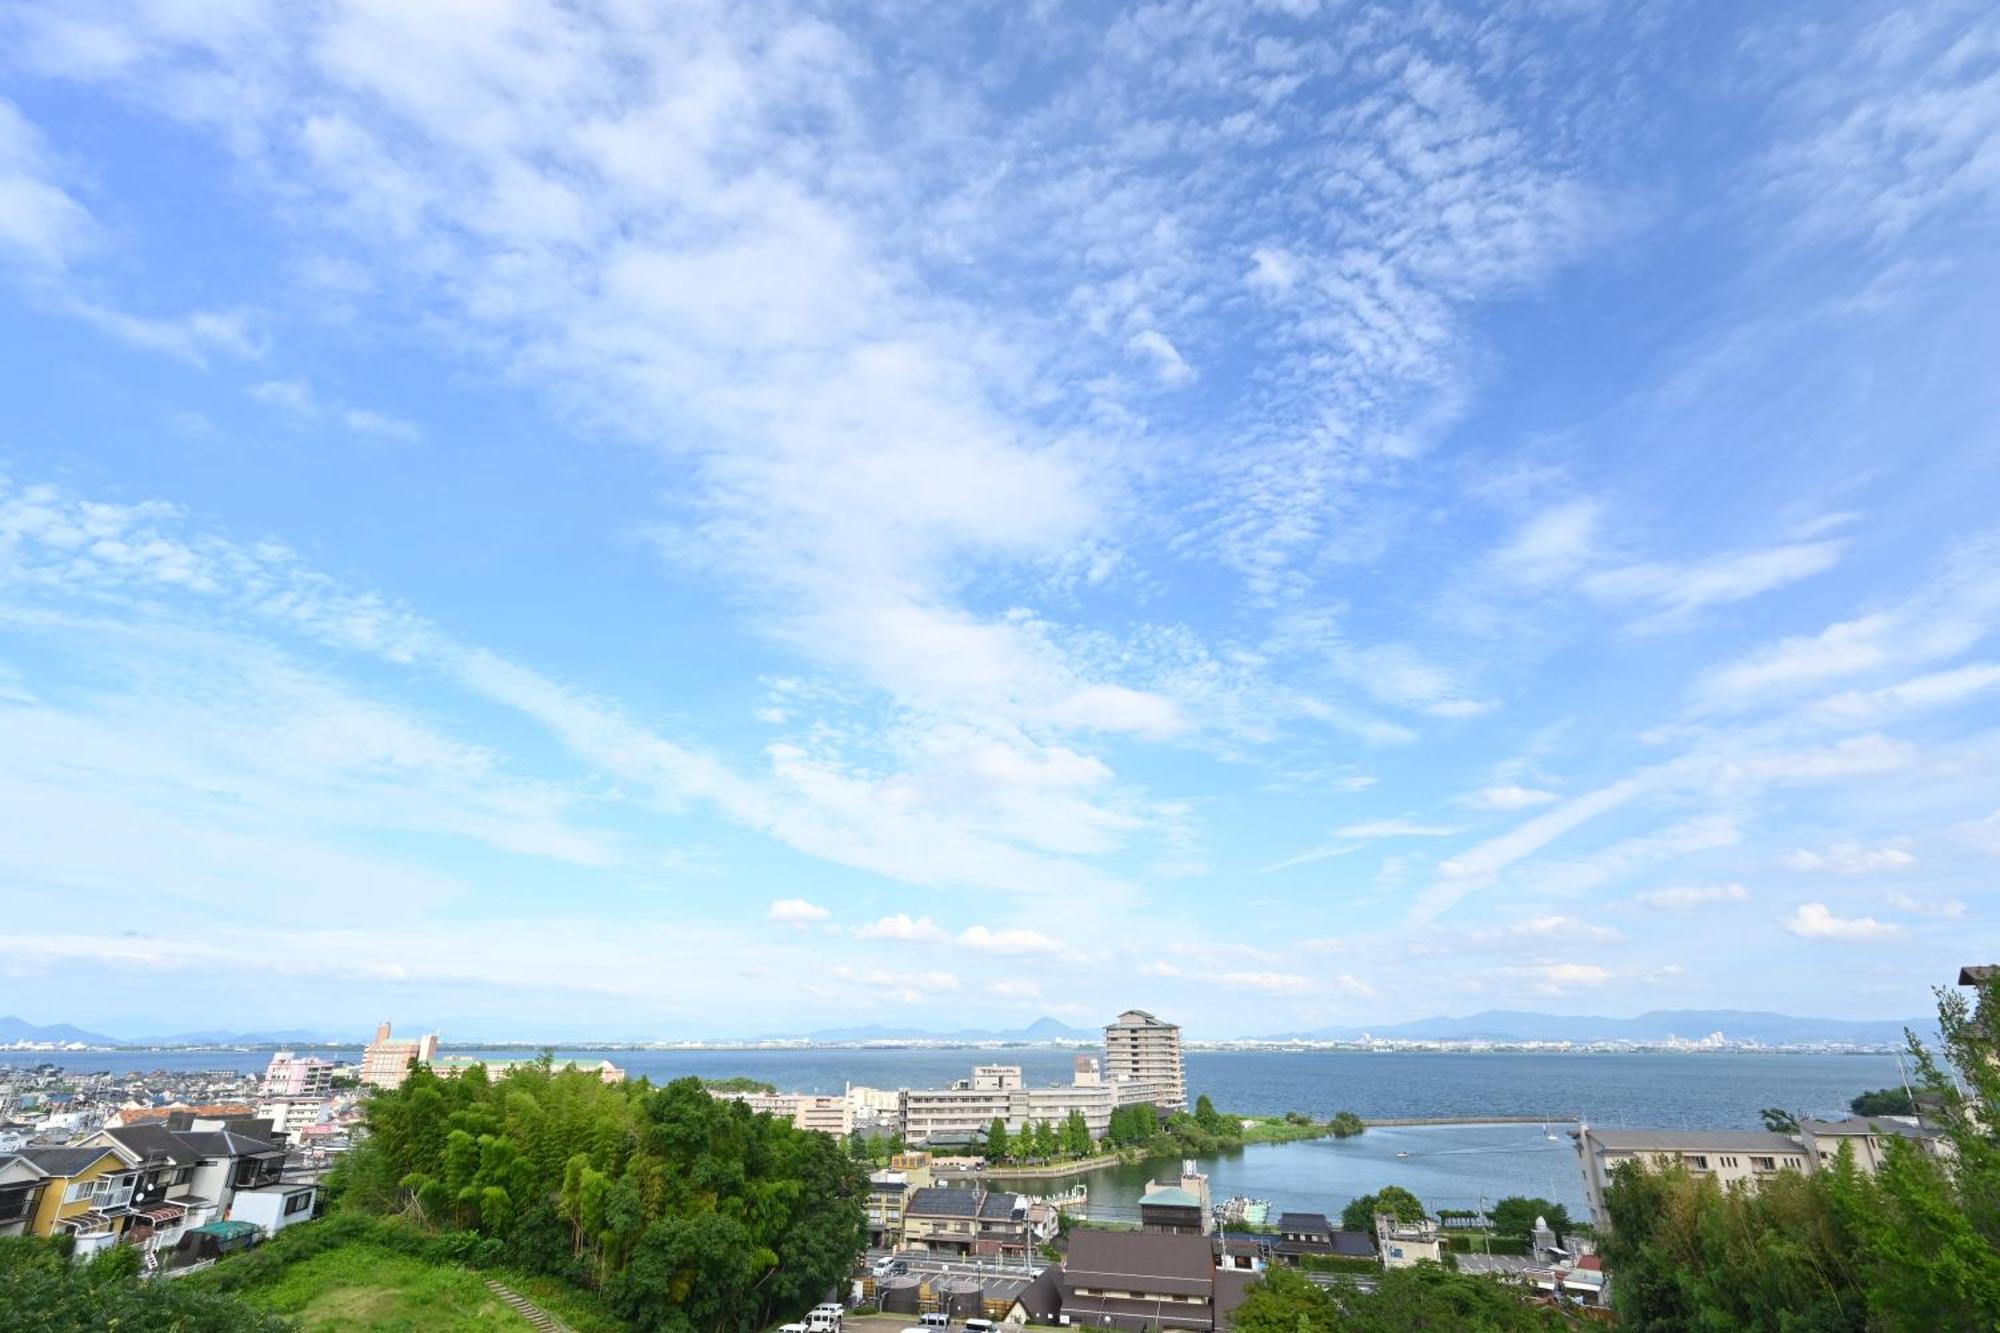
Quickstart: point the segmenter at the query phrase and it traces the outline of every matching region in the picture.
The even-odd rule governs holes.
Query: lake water
[[[1812,1115],[1838,1115],[1857,1092],[1896,1084],[1900,1075],[1891,1055],[1459,1053],[1324,1051],[1192,1051],[1186,1057],[1191,1094],[1208,1094],[1224,1110],[1273,1115],[1296,1109],[1322,1119],[1344,1108],[1366,1117],[1543,1116],[1615,1126],[1757,1128],[1759,1108],[1775,1105]],[[994,1048],[974,1050],[900,1049],[557,1051],[557,1059],[593,1063],[604,1058],[657,1082],[692,1075],[708,1077],[750,1076],[789,1091],[832,1093],[852,1083],[884,1088],[939,1086],[967,1076],[974,1062],[1018,1063],[1031,1083],[1067,1082],[1076,1052],[1043,1048]],[[77,1070],[262,1070],[270,1058],[265,1051],[0,1053],[0,1064],[52,1062]],[[330,1053],[357,1062],[357,1048]],[[520,1058],[525,1051],[483,1052]]]
[[[1585,1215],[1582,1181],[1574,1141],[1565,1125],[1551,1125],[1552,1142],[1538,1123],[1476,1126],[1374,1128],[1357,1137],[1252,1146],[1199,1161],[1217,1203],[1236,1194],[1265,1199],[1272,1204],[1272,1219],[1285,1210],[1323,1212],[1336,1219],[1348,1201],[1392,1184],[1407,1188],[1433,1209],[1475,1209],[1510,1195],[1541,1197],[1565,1204],[1579,1218]],[[1137,1222],[1139,1199],[1148,1180],[1175,1178],[1179,1167],[1173,1162],[1149,1162],[1104,1168],[1057,1184],[1064,1187],[1080,1179],[1090,1187],[1088,1215],[1099,1220]],[[1027,1193],[1050,1193],[1049,1181],[995,1179],[995,1183]]]
[[[1582,1188],[1569,1122],[1581,1119],[1611,1127],[1758,1128],[1760,1108],[1774,1105],[1805,1114],[1837,1116],[1856,1093],[1898,1082],[1897,1059],[1889,1055],[1447,1053],[1327,1051],[1192,1051],[1186,1056],[1191,1095],[1208,1094],[1223,1109],[1256,1115],[1301,1111],[1322,1119],[1344,1108],[1369,1118],[1548,1115],[1553,1142],[1539,1124],[1375,1128],[1356,1138],[1254,1146],[1202,1162],[1217,1200],[1240,1194],[1267,1199],[1274,1207],[1338,1213],[1347,1200],[1389,1184],[1403,1185],[1435,1208],[1466,1208],[1511,1194],[1536,1194],[1582,1210]],[[609,1058],[637,1078],[751,1076],[790,1091],[831,1093],[855,1084],[885,1088],[939,1086],[967,1076],[974,1062],[1018,1063],[1031,1083],[1067,1081],[1077,1052],[1044,1048],[557,1051],[557,1059],[590,1063]],[[270,1055],[262,1050],[0,1054],[0,1063],[55,1063],[81,1071],[261,1071]],[[1094,1217],[1133,1221],[1145,1181],[1174,1174],[1171,1162],[1107,1168],[1087,1175]],[[358,1062],[359,1048],[329,1053]],[[463,1049],[451,1054],[524,1055]],[[1028,1192],[1045,1191],[1047,1183],[1021,1183]]]

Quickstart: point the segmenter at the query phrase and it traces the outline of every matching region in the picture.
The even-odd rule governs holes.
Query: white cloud
[[[1351,824],[1335,829],[1335,836],[1344,839],[1362,839],[1367,840],[1410,837],[1429,838],[1454,836],[1460,831],[1449,826],[1427,824],[1403,819],[1385,819]]]
[[[1939,570],[1924,580],[1920,591],[1896,606],[1829,625],[1815,634],[1789,636],[1704,673],[1690,690],[1691,707],[1698,713],[1736,712],[1775,702],[1847,677],[1925,664],[1959,655],[1989,634],[2000,620],[2000,534],[1988,532],[1954,546]],[[1836,721],[1845,709],[1860,713],[1949,702],[1985,685],[1976,666],[1966,674],[1948,672],[1926,680],[1904,697],[1891,686],[1886,692],[1856,693],[1832,705]]]
[[[802,929],[811,924],[828,920],[831,916],[829,909],[802,899],[793,898],[771,902],[766,918],[772,922]]]
[[[1556,996],[1578,990],[1599,988],[1610,983],[1615,977],[1609,969],[1600,965],[1563,962],[1536,963],[1493,968],[1488,975],[1505,987],[1523,986],[1531,995]]]
[[[1514,784],[1500,784],[1481,789],[1467,798],[1467,803],[1483,809],[1502,811],[1513,811],[1531,808],[1555,802],[1559,797],[1555,792]]]
[[[1799,905],[1786,924],[1790,932],[1805,938],[1851,941],[1886,938],[1900,934],[1902,928],[1868,917],[1842,918],[1834,915],[1824,903],[1807,902]]]
[[[404,443],[416,442],[423,434],[414,423],[373,410],[325,401],[308,380],[296,378],[285,380],[267,380],[252,385],[247,391],[252,398],[279,409],[301,423],[329,420],[355,434]]]
[[[1608,602],[1640,605],[1651,609],[1632,627],[1641,631],[1657,631],[1681,626],[1704,608],[1746,600],[1833,568],[1845,543],[1835,540],[1794,543],[1714,557],[1688,563],[1645,563],[1613,567],[1583,577],[1581,585],[1587,594]]]
[[[1164,383],[1177,386],[1191,382],[1197,376],[1194,368],[1188,364],[1179,350],[1165,335],[1156,330],[1146,329],[1134,335],[1128,343],[1133,350],[1150,358],[1154,365],[1155,372]]]
[[[1842,841],[1834,844],[1821,853],[1800,848],[1784,856],[1784,864],[1792,869],[1807,872],[1829,872],[1842,875],[1853,875],[1898,870],[1914,865],[1917,858],[1903,845],[1893,843],[1871,848],[1854,841]]]
[[[1003,979],[992,982],[988,989],[994,994],[1005,998],[1026,999],[1040,998],[1041,992],[1039,984],[1032,980],[1020,979]]]
[[[1074,956],[1070,947],[1057,938],[1044,933],[1024,928],[993,929],[982,925],[975,925],[960,933],[956,940],[961,946],[980,952],[1006,956],[1042,955],[1060,957]]]
[[[942,941],[949,936],[939,927],[927,916],[913,919],[909,914],[898,913],[855,928],[853,934],[860,939],[924,942]]]
[[[1686,911],[1705,906],[1746,901],[1750,895],[1741,883],[1728,884],[1675,886],[1643,892],[1634,896],[1633,902],[1646,907],[1671,911]]]
[[[1491,933],[1495,938],[1511,940],[1554,939],[1607,943],[1623,940],[1623,933],[1613,928],[1564,914],[1543,914],[1514,923]]]
[[[1930,900],[1919,899],[1903,892],[1891,892],[1887,899],[1889,905],[1897,910],[1914,915],[1950,920],[1958,919],[1966,915],[1968,909],[1962,901],[1950,898]]]
[[[0,257],[9,257],[35,271],[51,273],[63,271],[91,241],[95,228],[89,214],[57,181],[40,135],[12,103],[0,98]]]
[[[1161,961],[1144,963],[1139,969],[1142,975],[1157,978],[1175,978],[1182,975],[1181,969],[1173,964]]]
[[[2000,684],[2000,664],[1979,663],[1909,679],[1887,687],[1865,691],[1851,691],[1826,698],[1811,706],[1810,712],[1816,719],[1847,724],[1870,725],[1886,718],[1926,709],[1953,706]]]
[[[1501,579],[1532,586],[1543,586],[1567,580],[1582,569],[1595,552],[1603,510],[1595,501],[1569,500],[1538,512],[1489,558],[1489,566]]]

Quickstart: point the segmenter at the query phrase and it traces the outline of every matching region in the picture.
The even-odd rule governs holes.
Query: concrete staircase
[[[545,1311],[503,1284],[487,1277],[483,1282],[492,1292],[529,1322],[540,1333],[573,1333],[564,1322]]]

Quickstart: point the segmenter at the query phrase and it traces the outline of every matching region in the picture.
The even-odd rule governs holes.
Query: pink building
[[[324,1097],[332,1091],[333,1061],[311,1056],[301,1058],[288,1051],[274,1054],[264,1076],[263,1092],[266,1097]]]

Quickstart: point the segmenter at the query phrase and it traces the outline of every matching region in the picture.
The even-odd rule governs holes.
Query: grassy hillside
[[[524,1333],[530,1325],[487,1289],[478,1275],[467,1269],[435,1265],[370,1246],[349,1245],[327,1251],[281,1270],[271,1282],[244,1289],[239,1295],[250,1304],[292,1320],[300,1333],[335,1333],[347,1330],[367,1330],[371,1333]]]

